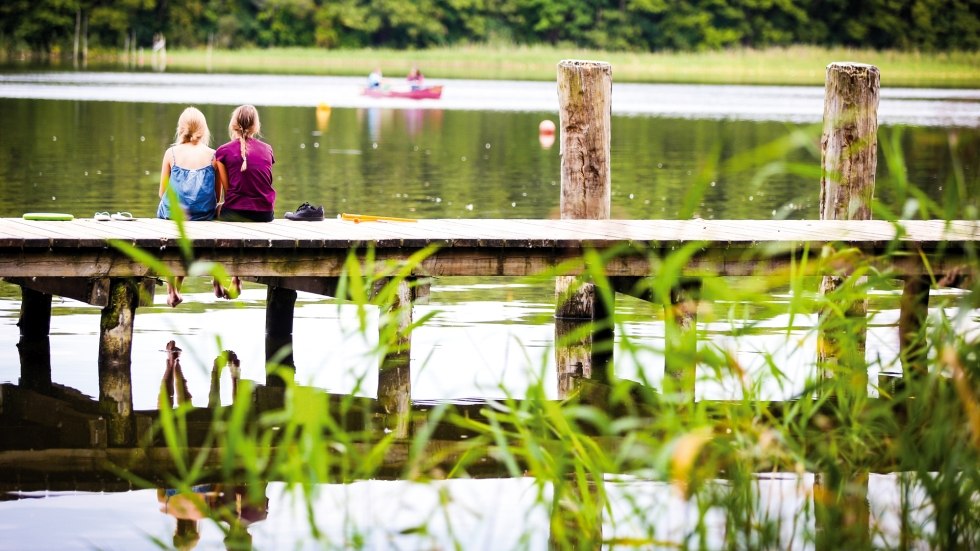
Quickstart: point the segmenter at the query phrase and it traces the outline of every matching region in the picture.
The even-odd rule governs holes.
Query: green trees
[[[147,47],[155,33],[164,33],[170,46],[196,47],[210,42],[222,47],[287,46],[424,48],[436,45],[503,41],[508,43],[565,45],[614,50],[695,50],[734,47],[767,47],[802,43],[824,46],[846,46],[914,50],[970,50],[980,48],[980,1],[976,0],[120,0],[6,0],[0,4],[0,46],[42,52],[70,49],[78,27],[93,47],[119,48],[131,41]]]

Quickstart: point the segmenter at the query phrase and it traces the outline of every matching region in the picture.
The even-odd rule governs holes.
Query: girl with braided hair
[[[215,153],[219,185],[224,197],[223,203],[218,206],[218,219],[223,221],[246,222],[270,222],[274,220],[274,207],[276,192],[273,187],[272,167],[275,162],[272,146],[258,139],[261,128],[259,114],[253,105],[241,105],[233,111],[228,127],[231,140],[218,148]],[[215,285],[215,292],[219,297],[232,298],[237,296],[241,285],[239,278],[233,276],[231,293]]]

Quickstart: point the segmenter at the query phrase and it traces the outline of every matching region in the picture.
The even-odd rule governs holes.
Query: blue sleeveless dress
[[[178,166],[174,157],[172,163],[169,185],[175,192],[188,220],[213,220],[216,213],[215,178],[215,171],[212,164],[198,169],[187,169]],[[157,212],[157,218],[171,219],[171,207],[169,203],[169,194],[165,193],[160,202]]]

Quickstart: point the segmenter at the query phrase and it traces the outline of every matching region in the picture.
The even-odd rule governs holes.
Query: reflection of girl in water
[[[167,357],[165,370],[161,384],[161,408],[164,404],[162,401],[164,394],[167,398],[166,405],[172,408],[176,405],[190,404],[192,396],[188,390],[186,378],[184,377],[180,363],[180,355],[182,350],[176,346],[175,341],[172,340],[167,343],[166,348]]]
[[[191,404],[192,395],[187,387],[187,380],[183,374],[180,362],[181,350],[172,339],[166,346],[167,356],[164,373],[161,383],[161,407],[165,404],[172,408],[176,405]],[[240,374],[240,362],[236,353],[230,350],[224,350],[215,358],[212,370],[208,401],[208,408],[220,407],[220,377],[225,368],[229,368],[231,376],[233,399],[237,391]],[[166,402],[162,401],[165,394]]]
[[[267,518],[268,501],[263,484],[255,490],[243,485],[225,487],[220,484],[193,485],[188,493],[175,489],[158,488],[157,497],[161,512],[177,518],[173,541],[174,549],[189,550],[196,547],[200,539],[200,520],[210,518],[216,522],[226,522],[228,527],[224,541],[227,549],[252,549],[252,538],[247,529],[249,525]],[[192,401],[180,363],[181,350],[172,339],[166,344],[167,360],[161,386],[161,407],[187,404]],[[222,371],[227,367],[230,371],[232,381],[233,397],[236,393],[240,376],[240,361],[234,351],[224,350],[215,358],[211,375],[208,403],[209,408],[220,407],[220,380]],[[163,402],[164,395],[168,398]]]
[[[252,536],[248,531],[249,525],[267,519],[269,501],[263,484],[253,492],[249,486],[241,485],[226,488],[219,484],[203,484],[191,487],[191,493],[182,493],[177,490],[158,488],[157,493],[158,500],[161,504],[161,511],[177,519],[173,542],[174,548],[182,550],[194,549],[200,540],[200,521],[205,518],[209,518],[216,522],[228,523],[224,542],[227,549],[252,549]]]

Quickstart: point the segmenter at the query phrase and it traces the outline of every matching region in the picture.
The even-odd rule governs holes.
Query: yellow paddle
[[[416,219],[403,218],[380,216],[357,214],[341,213],[340,218],[344,220],[352,221],[356,223],[364,222],[377,221],[408,222],[417,222]]]

